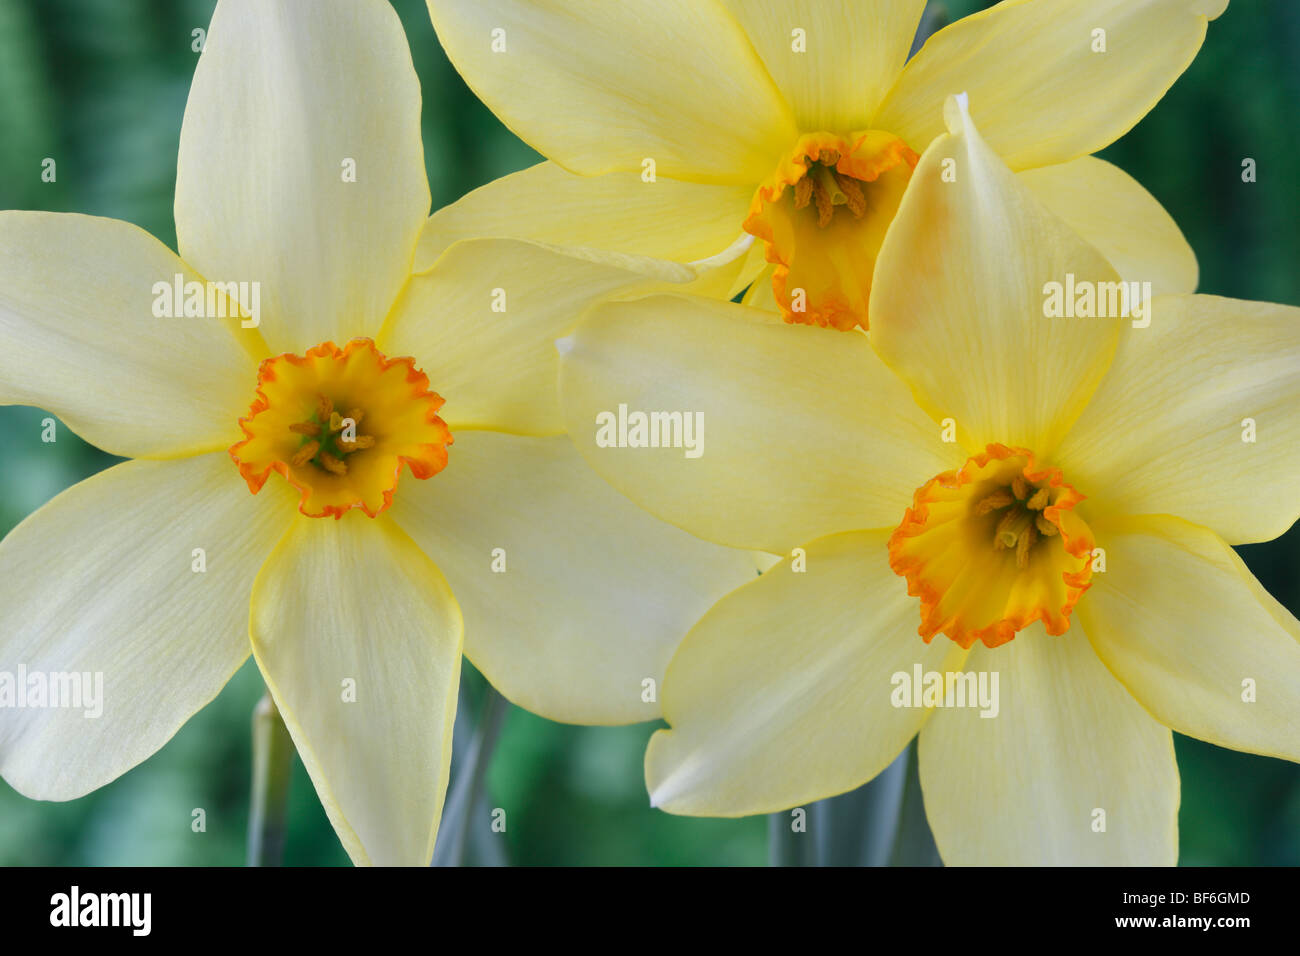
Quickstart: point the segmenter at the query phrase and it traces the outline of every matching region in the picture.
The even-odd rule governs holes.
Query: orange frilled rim
[[[299,512],[310,517],[340,517],[357,508],[372,518],[390,507],[404,465],[416,479],[428,479],[447,466],[447,447],[454,440],[446,424],[437,414],[445,400],[430,388],[429,380],[410,357],[386,358],[369,338],[356,338],[340,348],[328,340],[300,355],[287,353],[264,360],[260,365],[255,399],[239,424],[246,437],[228,450],[252,493],[258,493],[274,470],[300,492]],[[358,409],[364,414],[361,427],[374,444],[346,455],[347,474],[333,474],[309,462],[293,462],[306,439],[290,427],[310,419],[324,397],[340,410]]]
[[[1041,619],[1049,635],[1063,635],[1069,628],[1072,609],[1090,585],[1094,536],[1074,507],[1086,498],[1064,480],[1060,469],[1040,467],[1028,449],[989,443],[985,451],[971,457],[960,469],[937,475],[914,493],[913,503],[888,543],[891,568],[907,580],[909,595],[921,598],[919,635],[928,643],[940,632],[967,650],[978,640],[991,648],[1011,641],[1018,631]],[[1019,474],[1028,485],[1048,490],[1050,503],[1040,513],[1060,534],[1039,538],[1024,568],[1016,566],[1015,551],[994,549],[991,531],[998,517],[976,514],[976,503],[990,492],[1004,487]]]
[[[843,331],[868,327],[867,307],[876,257],[920,156],[901,139],[885,131],[869,130],[844,137],[824,132],[805,134],[756,192],[742,228],[765,243],[765,259],[774,265],[773,294],[787,322],[833,328]],[[838,154],[834,170],[866,185],[867,213],[859,219],[840,211],[828,226],[819,226],[815,210],[796,208],[792,188],[828,150]],[[805,294],[801,309],[792,294],[798,288]]]

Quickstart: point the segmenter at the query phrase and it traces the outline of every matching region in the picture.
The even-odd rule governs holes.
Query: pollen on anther
[[[1027,566],[1029,552],[1037,539],[1037,533],[1032,525],[1022,532],[1018,541],[1017,550],[1016,563],[1018,568],[1023,569]]]
[[[331,473],[341,476],[347,474],[347,467],[346,463],[327,452],[321,451],[319,457],[320,463],[323,468]]]
[[[291,464],[295,466],[303,466],[313,458],[320,449],[320,441],[312,440],[303,445],[294,455],[291,460]]]
[[[1015,500],[1010,493],[1003,489],[992,493],[977,504],[975,511],[976,515],[983,515],[1010,505]]]

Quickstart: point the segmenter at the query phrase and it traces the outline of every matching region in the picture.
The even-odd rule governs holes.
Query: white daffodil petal
[[[1196,257],[1175,221],[1146,189],[1118,167],[1094,157],[1084,157],[1074,161],[1022,171],[1018,177],[1048,209],[1067,222],[1083,238],[1101,252],[1125,281],[1150,283],[1150,295],[1189,293],[1196,289],[1199,271]]]
[[[415,246],[430,207],[420,128],[420,90],[401,23],[386,0],[223,0],[216,9],[191,87],[180,140],[175,207],[177,234],[182,257],[210,280],[259,282],[262,332],[273,352],[300,352],[324,340],[343,341],[377,332],[411,269]]]
[[[625,254],[687,263],[724,253],[740,236],[754,191],[753,185],[725,186],[705,185],[658,177],[648,181],[641,173],[621,172],[582,177],[548,161],[495,180],[434,213],[427,221],[417,250],[416,271],[426,271],[455,240],[475,238],[506,238],[529,239],[555,245],[587,247]]]
[[[778,88],[790,104],[803,131],[847,132],[867,128],[876,110],[905,64],[926,0],[859,0],[851,5],[827,0],[724,0],[761,56]]]
[[[193,292],[207,309],[208,291],[201,278],[154,237],[127,222],[81,215],[0,211],[0,339],[0,403],[36,405],[54,412],[87,441],[118,455],[133,457],[178,457],[227,447],[239,439],[238,417],[246,412],[257,380],[257,361],[265,349],[256,329],[241,329],[237,320],[184,314],[186,301]],[[214,289],[212,301],[223,314],[231,307],[230,301]],[[183,298],[176,302],[178,279]]]
[[[554,342],[577,324],[583,310],[600,299],[695,280],[691,267],[661,260],[511,239],[478,239],[459,242],[442,255],[432,272],[413,276],[377,342],[387,355],[410,355],[429,376],[432,388],[448,402],[440,413],[452,428],[492,428],[526,434],[559,434],[563,429],[554,390],[559,361]]]
[[[973,708],[945,708],[935,713],[921,730],[918,763],[927,818],[944,862],[950,865],[1173,865],[1177,858],[1177,814],[1180,790],[1171,732],[1150,716],[1106,670],[1075,623],[1064,636],[1049,638],[1040,622],[1021,631],[1011,643],[991,650],[978,644],[965,662],[968,673],[997,675],[998,713],[989,719]]]
[[[1098,575],[1076,610],[1098,655],[1149,711],[1174,730],[1229,748],[1300,761],[1300,622],[1267,593],[1234,552],[1211,531],[1166,515],[1112,520],[1096,525],[1098,545],[1106,550],[1107,573]]]
[[[1029,448],[1041,457],[1049,454],[1084,406],[1112,357],[1118,333],[1118,318],[1081,315],[1071,289],[1093,288],[1093,300],[1119,278],[1102,256],[1041,205],[980,138],[961,97],[948,103],[952,131],[934,142],[919,163],[877,261],[870,305],[872,346],[911,385],[917,400],[938,420],[953,419],[959,440],[972,452],[992,442]]]
[[[543,154],[576,173],[589,175],[621,170],[654,169],[658,175],[701,182],[757,184],[798,137],[794,119],[742,30],[717,0],[620,0],[616,3],[555,2],[542,4],[520,0],[428,0],[429,13],[445,51],[468,84],[511,130]]]
[[[1153,107],[1194,59],[1204,39],[1208,21],[1222,13],[1229,0],[1007,0],[988,10],[960,19],[932,36],[905,68],[874,121],[877,128],[890,130],[921,151],[943,130],[943,104],[947,96],[967,91],[987,141],[1015,170],[1068,161],[1101,150],[1129,130]]]
[[[1271,540],[1286,531],[1300,516],[1300,497],[1295,493],[1300,447],[1300,308],[1193,294],[1157,298],[1149,304],[1148,327],[1126,328],[1108,375],[1058,451],[1055,461],[1078,489],[1093,498],[1096,508],[1120,514],[1170,513],[1213,529],[1231,544]]]
[[[354,510],[339,521],[300,517],[273,552],[254,585],[251,620],[252,650],[333,826],[354,864],[427,865],[431,858],[447,784],[460,669],[462,621],[454,596],[438,569],[389,518],[369,519]]]
[[[925,417],[901,384],[872,353],[864,334],[784,324],[778,316],[737,305],[681,296],[654,296],[600,306],[564,343],[559,391],[568,432],[592,467],[641,506],[692,533],[725,544],[781,552],[809,539],[838,531],[898,525],[916,487],[955,464],[950,445],[942,444],[940,427]]]
[[[630,723],[659,717],[662,674],[682,635],[719,596],[756,577],[753,553],[707,544],[644,513],[593,474],[564,436],[538,438],[465,431],[456,435],[448,467],[431,480],[407,485],[394,501],[392,516],[446,572],[466,617],[466,655],[512,702],[554,720],[592,724]]]
[[[918,606],[888,565],[887,531],[838,534],[808,543],[797,562],[785,561],[721,601],[690,631],[670,664],[664,687],[664,712],[672,728],[653,735],[646,756],[646,777],[653,804],[670,812],[690,815],[735,816],[775,811],[837,794],[862,784],[885,768],[921,727],[930,712],[902,690],[900,675],[959,669],[967,652],[942,637],[927,645],[917,636]]]
[[[285,527],[294,504],[285,488],[269,486],[253,497],[224,452],[179,461],[122,463],[70,488],[21,523],[0,544],[0,692],[6,717],[0,724],[0,773],[17,791],[36,799],[63,800],[78,797],[107,783],[153,754],[198,710],[210,701],[248,656],[248,602],[256,574]],[[44,704],[34,702],[37,685],[47,689]]]

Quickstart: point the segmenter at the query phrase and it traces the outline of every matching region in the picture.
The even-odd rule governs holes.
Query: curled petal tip
[[[969,118],[969,105],[968,94],[965,91],[948,96],[944,106],[944,119],[949,132],[955,135],[961,130],[964,120]]]

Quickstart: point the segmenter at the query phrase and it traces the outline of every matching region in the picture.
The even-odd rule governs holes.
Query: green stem
[[[472,819],[481,808],[485,782],[492,755],[511,705],[490,683],[486,688],[486,698],[482,705],[479,719],[470,732],[472,736],[462,758],[456,759],[453,769],[453,781],[446,801],[431,866],[464,866],[470,841]]]
[[[803,825],[802,831],[796,829],[796,818],[793,810],[773,813],[768,816],[769,865],[776,867],[815,865],[815,843],[807,830],[808,808],[804,806]]]
[[[286,831],[288,789],[295,748],[283,720],[268,691],[254,709],[252,724],[253,734],[253,777],[248,838],[248,866],[280,866],[282,862]]]
[[[906,778],[907,754],[903,752],[871,781],[853,791],[814,805],[814,818],[818,839],[818,864],[825,866],[886,866],[896,841]]]
[[[769,863],[774,866],[887,866],[896,847],[905,799],[909,756],[912,750],[908,748],[870,782],[854,790],[804,807],[802,830],[795,828],[800,818],[788,811],[769,815]]]
[[[930,0],[925,9],[922,17],[909,54],[909,58],[915,55],[929,37],[950,23],[948,11],[942,0]]]
[[[907,772],[899,819],[898,832],[890,863],[895,866],[941,866],[942,862],[927,821],[920,783],[916,740],[906,750]]]

